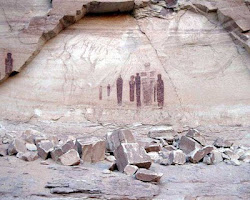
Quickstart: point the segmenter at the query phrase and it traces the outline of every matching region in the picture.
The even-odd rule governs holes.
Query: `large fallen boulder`
[[[214,143],[213,145],[218,148],[230,148],[233,144],[233,143],[227,140],[225,140],[221,138],[217,138]]]
[[[23,140],[19,139],[14,139],[10,144],[7,151],[8,153],[8,155],[16,155],[17,153],[21,152],[23,153],[27,151],[25,144],[25,143]]]
[[[87,162],[94,163],[104,160],[105,158],[106,142],[103,140],[99,138],[95,137],[91,137],[87,138],[77,139],[77,145],[79,154],[83,161]]]
[[[203,158],[214,150],[214,147],[212,146],[205,146],[207,147],[203,147],[202,149],[197,149],[190,153],[189,160],[193,163],[197,163],[203,159]]]
[[[28,129],[30,130],[27,130],[22,133],[22,137],[26,142],[31,144],[35,144],[35,138],[38,137],[43,137],[41,136],[46,137],[40,132],[32,129]]]
[[[151,165],[152,162],[150,157],[147,154],[144,148],[142,147],[137,143],[123,143],[114,151],[114,155],[116,159],[116,163],[119,170],[119,171],[123,172],[125,167],[128,165],[135,165],[139,167],[140,168],[144,168],[148,169]]]
[[[205,138],[198,130],[194,129],[190,129],[186,135],[186,136],[191,138],[195,140],[197,142],[203,146],[207,145],[206,144],[206,140]]]
[[[77,151],[73,149],[70,149],[70,150],[59,157],[59,162],[63,165],[67,166],[71,166],[80,164],[80,157]]]
[[[120,129],[118,130],[116,130],[111,133],[107,134],[106,139],[107,137],[107,150],[110,152],[114,152],[116,148],[120,146],[123,143],[136,143],[136,141],[131,131],[130,130]]]
[[[185,136],[182,136],[179,143],[179,148],[186,154],[188,154],[197,149],[201,149],[203,147],[200,144],[193,139]]]
[[[27,161],[33,161],[37,159],[38,159],[38,155],[37,152],[31,152],[30,151],[23,153],[21,152],[16,155],[16,157],[22,160]]]
[[[163,173],[159,173],[159,174],[150,170],[144,169],[139,169],[136,173],[135,175],[136,179],[140,180],[144,182],[159,182],[161,178],[163,175]]]
[[[172,151],[169,156],[169,163],[174,164],[182,165],[186,163],[186,156],[183,152],[182,150],[174,150],[176,151]]]
[[[50,156],[50,152],[52,152],[54,148],[54,146],[52,142],[48,140],[42,140],[37,146],[38,154],[41,158],[45,160],[46,159]]]
[[[223,161],[222,154],[221,152],[215,149],[216,150],[212,150],[210,154],[206,155],[203,160],[203,162],[209,165],[213,164],[217,164]]]

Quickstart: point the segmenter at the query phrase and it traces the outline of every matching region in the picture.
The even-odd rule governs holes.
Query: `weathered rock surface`
[[[54,147],[53,143],[48,140],[42,140],[37,146],[38,154],[41,158],[45,160],[50,156],[50,152],[52,152]]]
[[[147,146],[146,145],[145,149],[147,153],[150,152],[157,152],[161,151],[162,148],[160,144],[151,144]]]
[[[184,136],[182,136],[179,143],[179,148],[186,154],[188,154],[197,149],[201,149],[203,147],[200,144],[191,138]]]
[[[193,163],[197,163],[203,159],[203,158],[214,150],[214,147],[212,146],[207,146],[203,147],[204,148],[198,150],[194,150],[194,151],[190,153],[189,160]]]
[[[10,144],[8,148],[8,155],[14,155],[20,152],[21,153],[23,153],[27,151],[25,144],[25,142],[23,140],[19,139],[14,139]]]
[[[36,153],[38,152],[24,152],[26,153],[19,152],[16,156],[16,157],[21,159],[25,161],[33,161],[39,158],[38,154]]]
[[[37,137],[41,137],[44,135],[40,132],[32,129],[30,129],[26,130],[24,133],[23,131],[22,137],[26,142],[31,144],[35,144],[35,138]],[[37,143],[41,141],[36,141]]]
[[[144,182],[159,182],[161,178],[163,175],[164,174],[160,173],[159,174],[154,172],[150,170],[144,169],[139,169],[136,173],[135,177],[137,177],[135,178]]]
[[[77,151],[73,149],[71,149],[59,157],[59,161],[62,165],[71,166],[80,164],[80,157]]]
[[[174,140],[174,136],[175,134],[173,128],[168,126],[156,126],[152,128],[151,129],[148,134],[148,137],[156,139],[164,139],[168,141],[172,141]]]
[[[186,163],[186,156],[183,152],[182,150],[174,150],[176,151],[172,151],[169,156],[169,161],[171,164],[175,164],[182,165],[185,163]]]
[[[105,159],[106,142],[104,140],[94,137],[89,137],[91,138],[87,138],[77,139],[77,141],[78,151],[83,161],[90,162],[94,163]]]
[[[222,138],[217,138],[214,143],[213,145],[216,147],[221,148],[230,148],[233,144],[233,143],[227,140],[225,140]]]
[[[198,130],[194,129],[190,129],[186,135],[186,136],[191,138],[198,142],[199,143],[203,146],[207,145],[206,144],[206,140],[205,138]]]
[[[8,145],[6,145],[2,144],[1,146],[0,144],[0,156],[6,156],[7,155]]]
[[[139,168],[137,166],[133,165],[127,165],[124,169],[124,173],[127,175],[131,176],[135,174]]]
[[[28,143],[26,143],[26,146],[27,150],[32,151],[37,151],[37,149],[36,145]]]
[[[222,155],[220,151],[216,150],[213,150],[210,154],[205,156],[203,161],[205,161],[203,162],[209,165],[213,164],[217,164],[223,161]]]
[[[119,170],[119,171],[123,172],[125,167],[128,165],[135,165],[140,168],[144,168],[148,169],[151,165],[152,162],[150,158],[147,154],[143,147],[142,147],[137,143],[123,143],[114,151],[114,155],[116,159],[116,163]]]

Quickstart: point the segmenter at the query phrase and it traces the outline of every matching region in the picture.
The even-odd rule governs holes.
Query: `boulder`
[[[200,144],[193,139],[189,137],[183,136],[182,136],[179,143],[179,148],[186,154],[188,154],[197,149],[201,149],[203,147]]]
[[[32,151],[37,151],[37,146],[33,144],[29,143],[26,143],[26,146],[27,150]]]
[[[8,155],[15,155],[20,152],[22,152],[23,153],[27,151],[25,144],[26,143],[22,140],[20,139],[14,139],[10,144],[7,151],[8,151]]]
[[[161,151],[161,145],[159,144],[151,144],[147,146],[146,145],[145,149],[147,153],[150,152],[157,152]]]
[[[137,172],[138,168],[137,166],[133,165],[127,165],[124,169],[124,173],[127,175],[131,176],[135,174]]]
[[[26,142],[31,144],[35,144],[35,138],[37,137],[41,137],[43,134],[40,132],[32,129],[28,129],[30,130],[25,130],[27,131],[23,132],[22,137]]]
[[[166,145],[168,146],[164,146],[163,149],[169,151],[177,150],[177,148],[172,145]]]
[[[159,174],[150,170],[144,169],[139,169],[136,173],[135,175],[136,179],[140,180],[144,182],[159,182],[160,180],[163,175],[164,174],[160,173]]]
[[[60,146],[56,146],[56,148],[55,146],[53,150],[52,150],[50,154],[51,154],[52,161],[53,159],[56,163],[58,161],[59,157],[63,155],[63,154],[67,152],[63,152],[61,147]]]
[[[152,162],[150,157],[147,154],[144,148],[142,147],[137,143],[123,143],[114,151],[114,155],[116,159],[116,163],[119,170],[119,171],[123,172],[125,167],[128,165],[135,165],[139,167],[140,168],[146,168],[148,169],[151,165]]]
[[[198,130],[194,129],[190,129],[186,135],[186,136],[191,138],[193,139],[203,146],[204,146],[206,145],[206,141],[204,136],[202,135],[201,134]]]
[[[38,155],[43,159],[45,160],[50,156],[50,152],[52,152],[54,147],[53,143],[51,141],[47,140],[42,140],[37,146],[38,151]]]
[[[5,144],[10,144],[14,139],[14,138],[11,134],[7,133],[5,133],[5,134],[2,138],[2,143]]]
[[[233,143],[227,140],[225,140],[221,138],[217,138],[214,143],[213,145],[218,148],[230,148],[233,144]]]
[[[107,137],[107,150],[110,152],[115,152],[113,151],[123,143],[136,143],[136,141],[131,131],[130,130],[118,129],[120,130],[116,130],[111,133],[107,134],[106,139]]]
[[[1,146],[0,144],[0,156],[6,156],[7,154],[8,145],[6,144],[7,145],[2,144]]]
[[[38,159],[38,155],[37,152],[31,152],[29,151],[24,153],[20,152],[16,155],[16,157],[25,161],[33,161],[37,159]]]
[[[169,156],[169,163],[174,164],[183,165],[186,161],[186,156],[183,152],[182,150],[174,150],[176,151],[172,151]]]
[[[203,159],[203,158],[214,150],[214,147],[212,146],[208,146],[204,147],[202,149],[194,150],[194,151],[190,153],[189,160],[193,163],[197,163]]]
[[[82,160],[87,162],[94,163],[104,160],[105,158],[106,143],[104,140],[94,137],[89,137],[91,138],[87,138],[77,139],[77,143],[78,151]]]
[[[163,139],[167,141],[167,142],[171,142],[172,143],[174,141],[175,137],[175,133],[172,127],[168,126],[156,126],[152,128],[151,128],[148,134],[148,137],[156,139]]]
[[[150,152],[146,154],[149,155],[152,161],[157,162],[160,158],[161,160],[161,157],[158,152]]]
[[[68,166],[79,165],[80,163],[80,157],[78,153],[75,149],[70,149],[70,150],[59,157],[59,162],[63,165]]]
[[[220,151],[216,150],[212,150],[210,154],[206,155],[203,160],[203,162],[209,165],[213,164],[217,164],[223,161],[222,154]]]

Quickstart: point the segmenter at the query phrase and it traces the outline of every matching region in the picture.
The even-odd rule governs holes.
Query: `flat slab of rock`
[[[124,173],[127,175],[131,176],[135,174],[137,172],[138,168],[137,166],[133,165],[127,165],[124,169]]]
[[[77,151],[73,149],[70,150],[64,154],[59,157],[59,160],[62,165],[68,166],[79,165],[80,163],[80,157]]]
[[[207,146],[203,148],[198,150],[193,151],[190,156],[189,159],[192,163],[197,163],[203,159],[203,158],[214,150],[214,147],[212,146]]]
[[[23,140],[19,139],[14,139],[10,144],[8,148],[8,155],[15,155],[20,152],[24,153],[25,152],[27,151],[25,144],[25,142]]]
[[[149,144],[149,145],[145,147],[145,149],[147,153],[150,152],[157,152],[161,151],[161,147],[162,148],[160,144]]]
[[[217,138],[214,143],[213,145],[218,148],[230,148],[233,144],[233,143],[227,140],[225,140],[221,138]]]
[[[139,169],[136,173],[135,178],[136,176],[136,180],[137,179],[144,182],[159,182],[160,180],[163,175],[164,174],[160,173],[159,174],[150,170],[144,169]]]
[[[115,152],[113,151],[123,143],[136,143],[136,140],[133,135],[131,131],[130,130],[126,130],[120,129],[121,130],[116,130],[109,134],[107,134],[107,150],[111,152]]]
[[[207,145],[206,144],[206,140],[205,138],[198,130],[194,129],[190,129],[186,135],[186,136],[191,138],[198,142],[199,143],[203,146]]]
[[[169,156],[169,161],[171,164],[175,164],[182,165],[186,163],[186,154],[184,154],[182,150],[174,150],[176,151],[172,151]]]
[[[87,138],[77,139],[77,143],[78,151],[82,160],[86,162],[95,163],[101,161],[105,159],[106,143],[104,140],[94,137],[89,137],[91,138]]]
[[[37,146],[38,154],[41,158],[45,160],[46,159],[49,157],[50,153],[51,152],[52,152],[54,147],[53,143],[48,140],[42,140]]]
[[[148,169],[151,165],[152,162],[150,157],[147,154],[144,148],[142,147],[137,143],[123,143],[115,150],[114,155],[116,159],[116,163],[119,170],[119,171],[123,172],[125,167],[128,165],[135,165],[139,167],[140,168],[144,168]]]
[[[174,139],[175,134],[173,128],[168,126],[156,126],[152,128],[151,128],[148,134],[148,137],[156,139],[160,139],[163,138],[168,141],[173,141]]]
[[[197,149],[201,149],[203,147],[200,144],[191,138],[184,136],[182,136],[179,143],[179,148],[186,154],[188,154]]]

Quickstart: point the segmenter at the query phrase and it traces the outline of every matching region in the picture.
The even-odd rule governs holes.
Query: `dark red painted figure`
[[[102,100],[102,86],[100,86],[99,89],[99,100]]]
[[[108,84],[107,89],[107,96],[109,97],[111,92],[111,88],[110,84]]]
[[[164,103],[164,83],[162,79],[161,74],[158,74],[157,87],[157,99],[158,105],[161,109],[163,107]]]
[[[5,72],[6,74],[10,74],[12,72],[13,68],[13,63],[12,54],[11,53],[7,53],[7,58],[5,60]]]
[[[140,107],[141,105],[141,79],[139,73],[136,73],[135,81],[136,89],[136,99],[137,107]]]
[[[134,99],[135,94],[134,96],[135,90],[135,79],[134,81],[135,78],[132,74],[130,81],[129,80],[130,94],[130,101],[133,102],[134,102],[134,101],[135,97]]]
[[[117,88],[117,101],[119,106],[122,105],[122,100],[123,86],[123,79],[121,77],[121,75],[120,75],[116,82]]]

